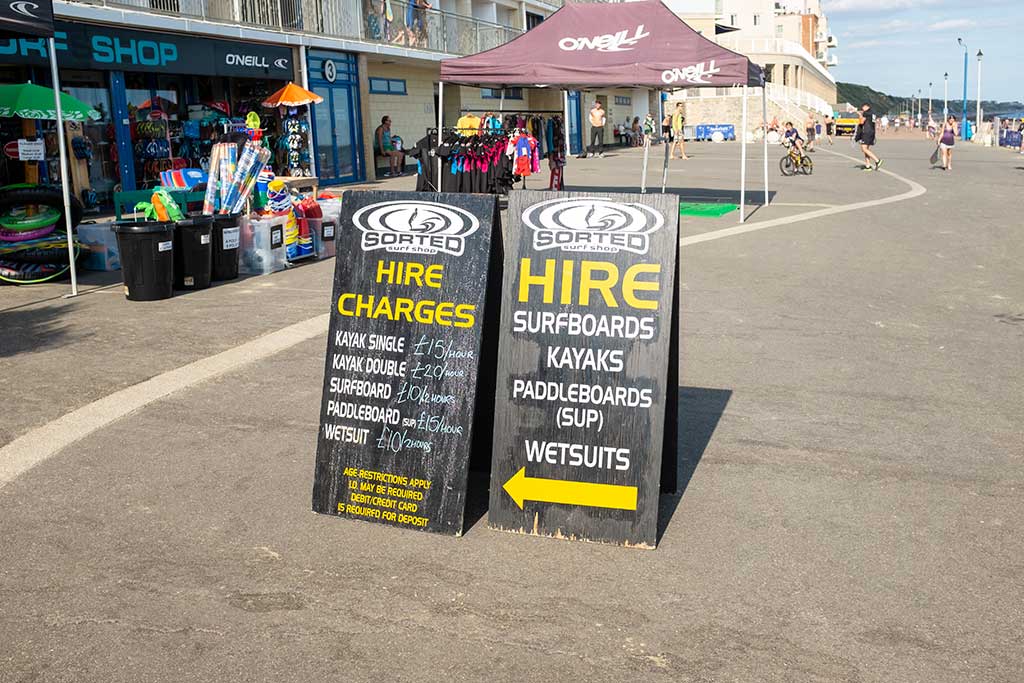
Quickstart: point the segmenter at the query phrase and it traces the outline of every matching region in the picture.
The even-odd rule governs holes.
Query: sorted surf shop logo
[[[558,43],[559,48],[566,51],[596,50],[600,52],[615,52],[632,50],[635,45],[642,39],[649,36],[650,32],[645,32],[643,23],[634,29],[631,37],[628,29],[621,30],[615,33],[604,34],[591,37],[564,37]]]
[[[684,82],[694,84],[706,84],[710,83],[710,77],[720,73],[721,69],[717,68],[713,59],[707,63],[703,62],[685,67],[681,68],[675,68],[664,70],[661,77],[663,82],[669,84],[680,82]]]
[[[466,238],[479,228],[479,222],[476,217],[464,210],[451,206],[432,202],[412,201],[380,202],[360,209],[353,217],[353,221],[362,234],[361,247],[365,251],[382,249],[391,253],[427,254],[446,253],[460,257],[464,252]]]
[[[641,255],[647,254],[650,246],[649,235],[659,229],[665,221],[661,214],[642,204],[622,203],[598,198],[553,199],[532,205],[522,215],[523,223],[533,231],[533,248],[538,251],[557,249],[566,252],[616,253],[626,251]]]

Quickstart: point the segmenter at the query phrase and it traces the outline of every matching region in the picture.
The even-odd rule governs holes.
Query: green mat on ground
[[[689,202],[680,202],[680,215],[707,217],[720,217],[728,213],[738,210],[738,205],[729,203],[711,203]]]

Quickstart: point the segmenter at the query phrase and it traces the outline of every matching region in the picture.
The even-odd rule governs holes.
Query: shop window
[[[618,96],[618,95],[614,97],[614,104],[618,105],[627,106],[631,106],[632,102],[631,96]]]
[[[369,92],[373,94],[407,95],[406,81],[403,79],[390,79],[369,77]]]
[[[516,87],[505,89],[505,100],[522,100],[523,98],[522,88]],[[493,88],[481,88],[481,99],[501,99],[501,90]]]

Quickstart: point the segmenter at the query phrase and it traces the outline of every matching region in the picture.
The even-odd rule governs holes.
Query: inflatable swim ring
[[[57,228],[56,223],[36,229],[19,231],[0,228],[0,241],[9,242],[19,242],[31,240],[46,236],[53,232]]]
[[[53,209],[56,213],[56,217],[48,223],[64,224],[63,206],[64,208],[62,189],[45,186],[22,184],[0,187],[0,216],[8,215],[13,207],[28,205],[44,206]],[[71,219],[72,227],[76,226],[81,222],[83,215],[83,208],[81,203],[73,194],[70,198]]]
[[[62,218],[62,212],[49,206],[42,206],[36,214],[30,216],[24,213],[10,213],[0,216],[0,227],[8,231],[24,232],[33,231],[54,224]]]
[[[66,275],[70,268],[69,264],[35,263],[22,263],[4,260],[0,260],[0,282],[12,284],[36,284],[58,279]],[[76,245],[76,260],[81,250]]]
[[[68,252],[65,232],[55,232],[48,236],[20,242],[0,242],[0,260],[22,263],[51,264],[68,264]],[[79,250],[80,246],[76,243],[75,248]]]

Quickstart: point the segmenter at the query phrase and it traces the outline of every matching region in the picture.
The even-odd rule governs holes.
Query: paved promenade
[[[503,534],[486,529],[487,478],[473,476],[466,535],[456,539],[313,515],[310,500],[333,260],[148,304],[126,302],[116,278],[88,275],[81,298],[62,300],[66,285],[0,289],[0,375],[5,381],[4,417],[0,426],[0,681],[564,681],[1018,681],[1024,668],[1024,238],[1020,213],[1024,158],[1002,150],[957,146],[953,174],[929,168],[930,142],[918,139],[881,139],[882,172],[863,172],[847,139],[815,154],[815,175],[782,179],[777,169],[781,148],[769,150],[770,207],[758,207],[763,197],[761,149],[752,146],[748,167],[750,220],[687,218],[682,227],[680,461],[688,483],[682,495],[661,497],[663,531],[657,551],[648,551]],[[689,161],[673,161],[668,186],[686,200],[738,202],[739,150],[736,145],[693,145]],[[630,149],[568,166],[569,189],[637,190],[641,155]],[[660,183],[660,158],[652,158],[651,184]],[[404,177],[381,187],[412,188]]]

